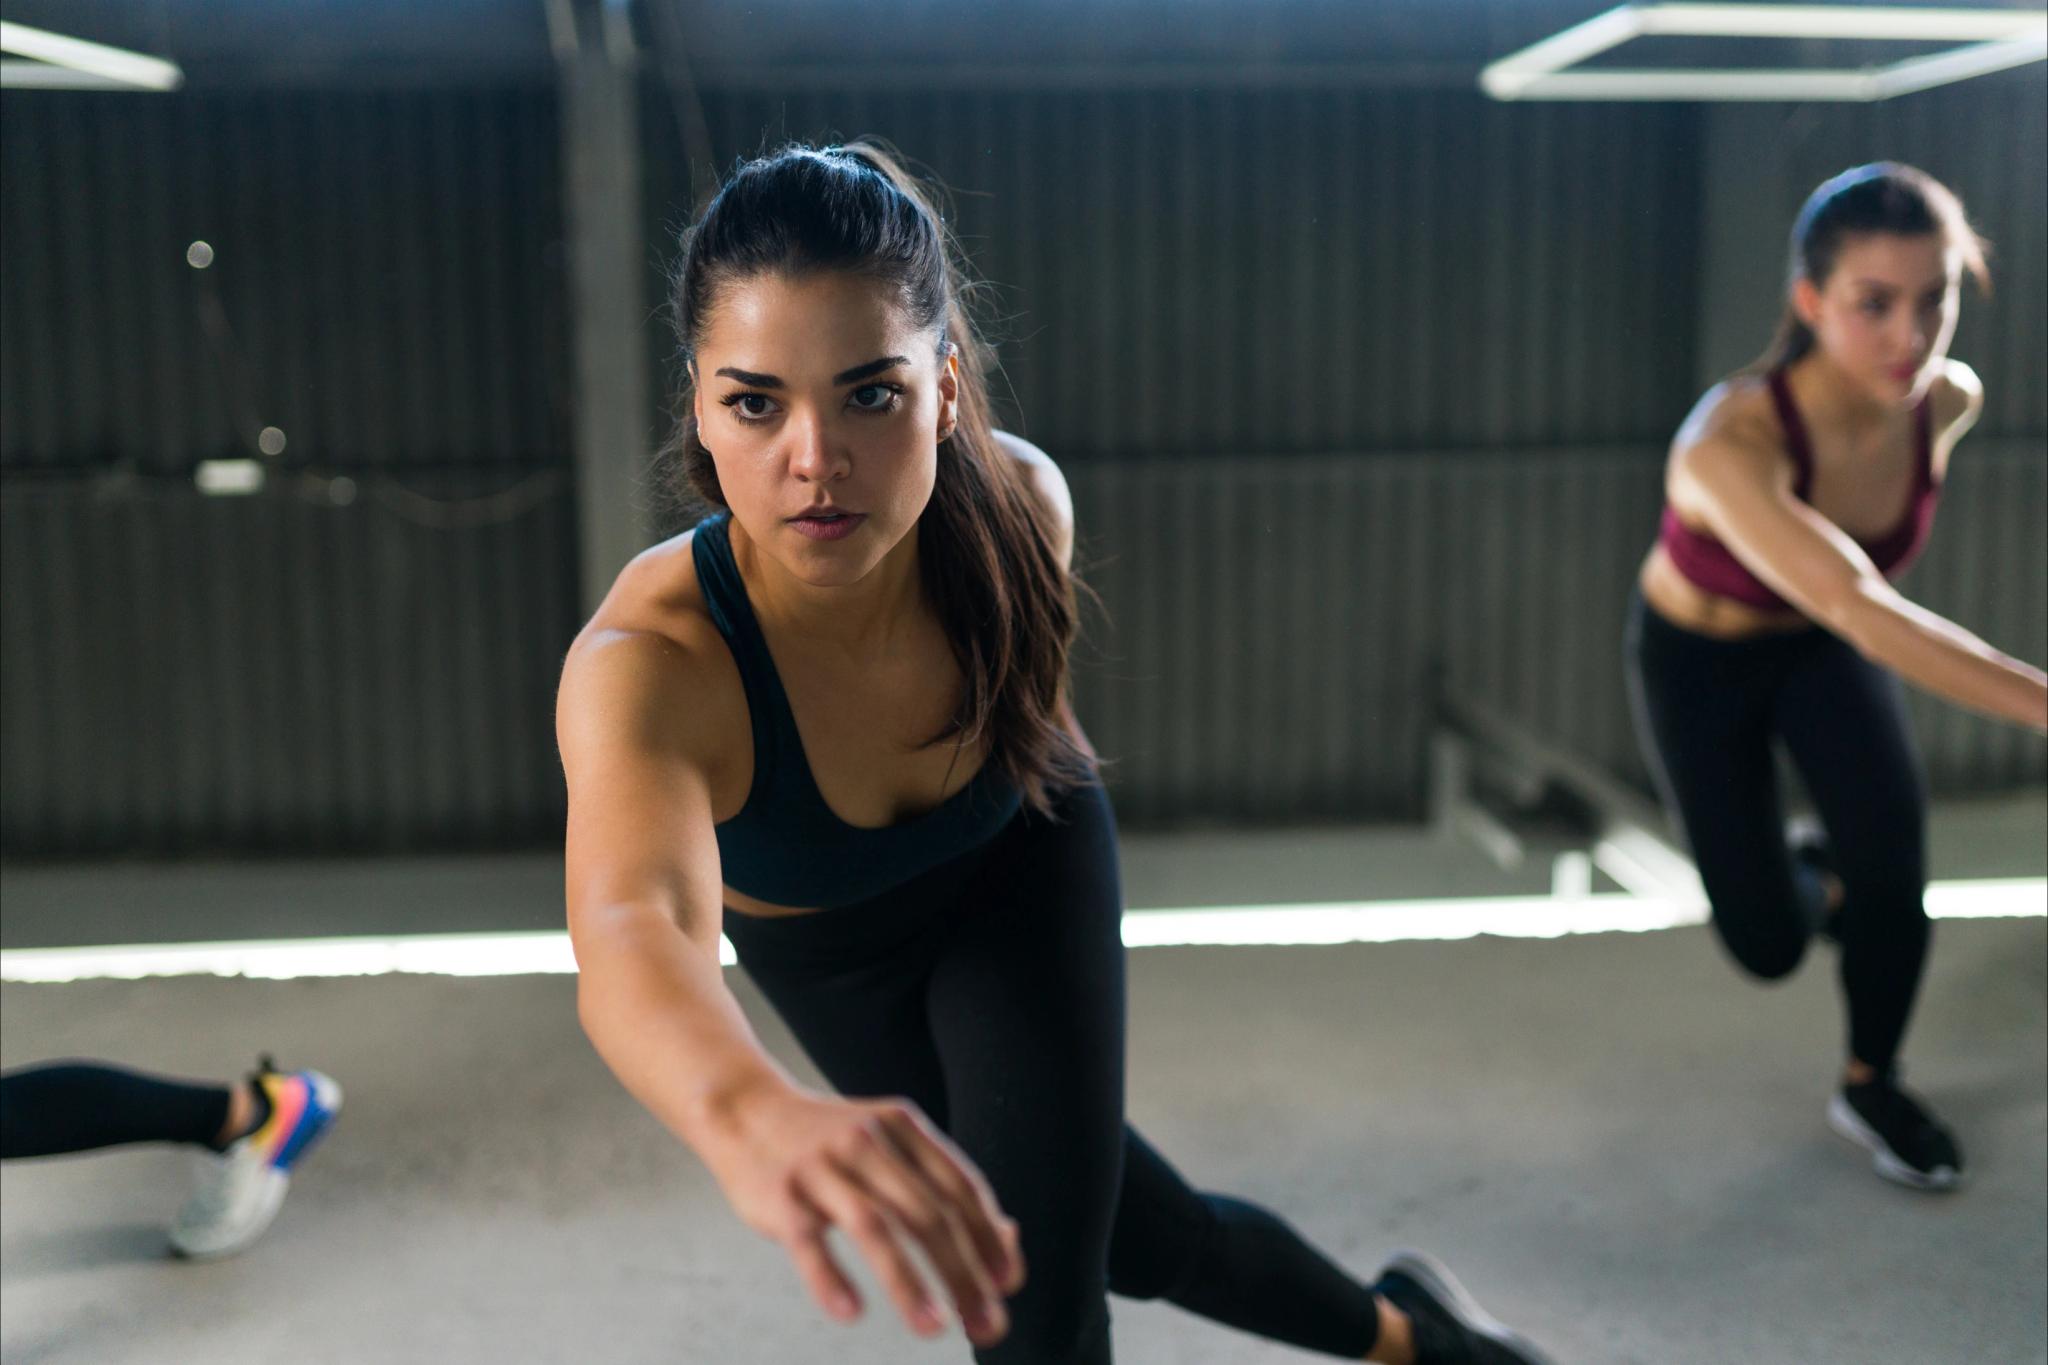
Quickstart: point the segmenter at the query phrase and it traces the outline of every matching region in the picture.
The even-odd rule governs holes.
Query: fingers
[[[835,1320],[849,1322],[857,1318],[861,1310],[861,1302],[856,1288],[832,1256],[826,1238],[823,1218],[813,1227],[786,1240],[785,1246],[802,1280],[816,1302]]]
[[[1007,1276],[1002,1285],[1005,1294],[1014,1294],[1023,1288],[1026,1281],[1026,1263],[1022,1252],[1019,1226],[1015,1220],[1004,1215],[999,1230],[999,1235],[1007,1257]]]
[[[1007,1316],[991,1269],[969,1228],[962,1210],[939,1193],[909,1154],[878,1128],[873,1142],[849,1166],[846,1173],[884,1207],[891,1223],[914,1239],[940,1278],[957,1309],[969,1339],[977,1344],[992,1344],[1007,1333]]]
[[[783,1243],[813,1299],[832,1317],[843,1322],[850,1322],[859,1316],[862,1307],[859,1292],[832,1254],[826,1238],[830,1218],[798,1190],[792,1189]]]
[[[931,1337],[944,1330],[946,1318],[899,1239],[899,1230],[884,1204],[843,1168],[835,1164],[814,1172],[806,1182],[806,1195],[851,1242],[872,1270],[909,1328],[920,1336]]]
[[[840,1103],[813,1115],[812,1139],[784,1175],[781,1193],[746,1202],[756,1227],[783,1243],[812,1297],[835,1319],[850,1320],[861,1313],[861,1295],[834,1254],[827,1235],[834,1226],[850,1241],[912,1332],[929,1338],[945,1331],[948,1315],[929,1283],[935,1273],[972,1343],[983,1348],[1002,1340],[1009,1328],[1004,1298],[1021,1286],[1025,1274],[1016,1223],[1002,1213],[982,1173],[911,1105],[902,1101]]]
[[[884,1129],[948,1207],[958,1210],[980,1261],[1004,1295],[1014,1294],[1024,1283],[1025,1269],[1016,1222],[1003,1214],[987,1181],[968,1159],[914,1109],[898,1108],[884,1116]]]

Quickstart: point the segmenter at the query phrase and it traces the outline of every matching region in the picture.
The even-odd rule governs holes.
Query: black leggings
[[[1111,1359],[1106,1291],[1133,1298],[1159,1298],[1257,1335],[1358,1360],[1373,1347],[1378,1329],[1375,1296],[1269,1212],[1241,1201],[1195,1191],[1124,1119],[1125,983],[1121,893],[1113,815],[1101,789],[1090,785],[1062,798],[1056,822],[1021,814],[986,847],[867,902],[789,918],[724,917],[742,963],[832,1085],[849,1096],[906,1096],[945,1129],[987,1176],[1005,1210],[1018,1220],[1030,1277],[1009,1306],[1012,1329],[1000,1346],[975,1352],[984,1365],[1103,1365]]]
[[[1794,970],[1807,948],[1815,917],[1797,882],[1787,845],[1772,756],[1772,739],[1783,741],[1817,808],[1845,894],[1837,922],[1851,1056],[1883,1071],[1894,1064],[1921,978],[1931,935],[1922,900],[1925,883],[1925,796],[1897,680],[1823,629],[1724,642],[1684,630],[1651,611],[1638,592],[1632,601],[1626,636],[1629,690],[1638,734],[1665,803],[1683,828],[1711,903],[1714,925],[1731,956],[1757,977],[1778,980]]]
[[[175,1081],[100,1063],[76,1062],[41,1064],[0,1073],[0,1159],[46,1156],[138,1142],[188,1143],[214,1147],[230,1115],[230,1090],[224,1085]]]

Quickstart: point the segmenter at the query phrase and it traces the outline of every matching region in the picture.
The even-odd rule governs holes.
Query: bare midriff
[[[1712,638],[1732,640],[1797,631],[1813,624],[1805,615],[1793,610],[1762,609],[1705,591],[1683,576],[1660,543],[1652,548],[1639,573],[1639,585],[1647,605],[1661,617],[1680,628]]]
[[[768,903],[738,892],[728,886],[723,889],[723,899],[726,910],[754,917],[767,918],[792,917],[815,913],[823,907],[790,907]]]

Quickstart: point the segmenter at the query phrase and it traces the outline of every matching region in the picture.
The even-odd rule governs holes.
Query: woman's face
[[[694,409],[701,443],[710,451],[731,515],[756,545],[800,580],[814,586],[842,586],[863,578],[911,531],[929,501],[935,481],[938,443],[957,420],[957,369],[951,357],[941,358],[933,330],[916,328],[891,287],[864,276],[837,270],[794,276],[767,274],[730,282],[717,291],[696,348]]]
[[[1830,274],[1821,286],[1802,278],[1794,286],[1794,307],[1830,359],[1873,397],[1889,405],[1912,405],[1925,395],[1947,353],[1958,315],[1960,256],[1936,234],[1867,233],[1845,240]]]

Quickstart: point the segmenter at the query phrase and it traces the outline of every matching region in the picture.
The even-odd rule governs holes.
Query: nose
[[[792,443],[788,456],[790,473],[802,483],[824,483],[843,478],[850,472],[850,462],[837,447],[825,422],[813,416],[808,420],[789,423],[785,428]]]
[[[1931,330],[1925,318],[1915,309],[1903,309],[1903,322],[1894,328],[1895,340],[1907,356],[1916,358],[1927,353],[1931,340]]]

